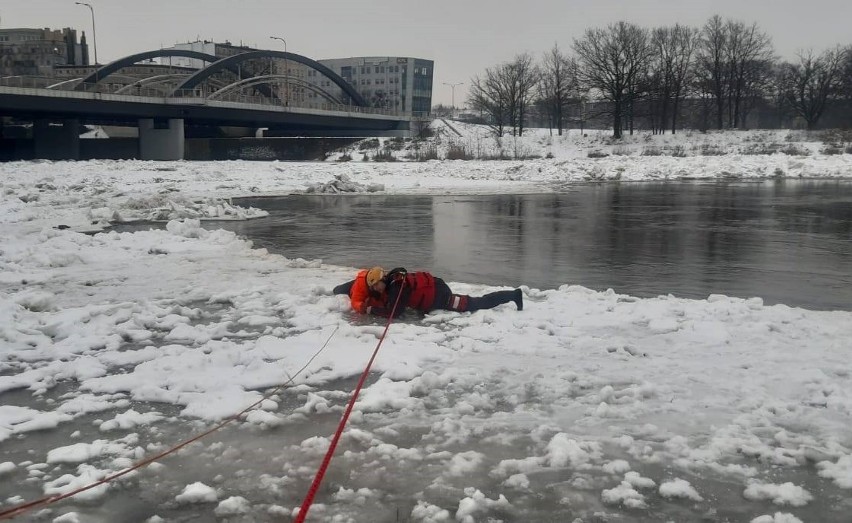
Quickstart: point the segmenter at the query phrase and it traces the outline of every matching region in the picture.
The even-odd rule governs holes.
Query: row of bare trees
[[[499,136],[507,132],[522,136],[527,115],[533,110],[545,116],[551,127],[562,134],[569,112],[578,113],[581,126],[587,117],[585,106],[594,107],[592,116],[605,115],[610,118],[614,137],[620,138],[625,131],[633,132],[637,119],[655,132],[677,131],[686,100],[693,107],[701,107],[706,119],[720,129],[744,127],[750,113],[758,103],[770,101],[779,109],[803,120],[809,129],[816,126],[832,100],[852,100],[852,50],[838,46],[820,54],[804,50],[792,64],[777,61],[770,37],[756,25],[723,18],[717,15],[710,18],[701,29],[678,25],[649,30],[627,22],[619,22],[604,28],[589,29],[573,42],[573,53],[567,54],[556,45],[544,54],[538,64],[530,54],[520,54],[510,61],[488,69],[471,80],[468,105],[483,114]]]

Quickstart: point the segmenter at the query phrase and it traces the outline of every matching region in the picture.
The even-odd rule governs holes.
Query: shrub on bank
[[[811,154],[809,150],[802,146],[794,143],[789,143],[778,151],[784,154],[794,156],[808,156]]]
[[[473,155],[469,153],[464,145],[454,144],[449,145],[446,157],[447,160],[472,160],[474,159]]]
[[[390,149],[382,149],[374,154],[373,161],[378,162],[394,162],[398,160]]]

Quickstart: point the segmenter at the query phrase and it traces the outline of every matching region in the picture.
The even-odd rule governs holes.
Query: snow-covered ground
[[[361,372],[385,324],[353,316],[346,299],[329,292],[357,269],[270,254],[223,230],[203,230],[199,218],[252,219],[265,212],[230,205],[231,196],[302,192],[378,192],[398,194],[541,192],[588,180],[785,177],[852,177],[852,154],[822,155],[816,142],[796,142],[814,151],[806,156],[739,154],[684,156],[613,155],[592,159],[568,139],[550,143],[554,158],[524,161],[334,162],[313,163],[185,162],[24,162],[0,164],[0,500],[0,512],[37,495],[66,492],[174,443],[165,427],[184,424],[196,429],[239,411],[285,381],[320,351],[292,386],[247,416],[228,445],[203,443],[183,452],[183,462],[221,460],[223,469],[190,479],[149,510],[157,514],[188,506],[203,519],[260,521],[289,516],[297,509],[330,440],[329,417],[337,418],[347,400],[339,385]],[[849,366],[852,311],[820,312],[716,295],[698,301],[663,296],[642,299],[557,283],[554,289],[524,288],[526,307],[519,313],[512,304],[472,314],[437,312],[393,324],[331,467],[336,472],[308,518],[318,521],[677,520],[838,521],[852,510],[852,373]],[[136,476],[85,492],[86,505],[57,504],[37,518],[56,521],[112,521],[104,507],[140,479]],[[166,230],[86,234],[114,222],[139,218],[169,220]],[[267,469],[236,468],[229,455],[252,453],[252,444],[265,440]],[[143,472],[141,478],[186,476],[166,461]],[[454,281],[454,290],[477,294],[493,289]],[[401,498],[408,508],[393,519]]]

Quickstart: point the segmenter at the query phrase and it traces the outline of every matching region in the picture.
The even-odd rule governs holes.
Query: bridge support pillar
[[[151,119],[140,119],[138,123],[139,129],[139,142],[140,160],[183,160],[185,151],[184,120],[180,119],[157,120]]]
[[[33,122],[34,157],[38,159],[61,160],[80,160],[79,134],[80,125],[78,119],[64,119],[61,125],[53,125],[51,120],[40,119]]]

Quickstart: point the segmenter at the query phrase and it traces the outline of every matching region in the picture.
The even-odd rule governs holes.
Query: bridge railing
[[[334,104],[326,102],[314,103],[306,103],[290,101],[286,106],[282,100],[268,97],[247,95],[235,92],[215,96],[215,98],[208,98],[209,101],[220,101],[236,103],[242,103],[275,107],[285,110],[292,108],[314,109],[365,114],[374,114],[394,116],[401,116],[404,114],[399,111],[382,108],[372,107],[363,107],[350,105]],[[190,93],[183,93],[181,90],[174,93],[173,97],[177,98],[198,96],[197,89]]]
[[[318,103],[303,103],[292,101],[285,105],[282,100],[268,97],[248,95],[237,92],[227,93],[211,98],[207,96],[203,88],[176,91],[172,93],[159,89],[141,86],[125,90],[119,96],[147,98],[157,98],[160,103],[169,100],[179,100],[183,102],[206,104],[218,102],[224,102],[263,106],[268,108],[272,107],[284,111],[292,109],[309,109],[364,114],[371,114],[401,117],[408,114],[399,111],[374,107],[362,107],[324,102]],[[57,83],[57,79],[38,77],[14,76],[10,77],[0,77],[0,86],[9,87],[44,89]],[[115,89],[111,84],[80,83],[73,86],[69,85],[61,89],[49,89],[53,96],[69,96],[71,92],[84,93],[112,94]],[[121,84],[121,88],[127,87]]]
[[[6,77],[0,77],[0,86],[10,87],[31,88],[46,88],[50,85],[57,83],[59,80],[41,77],[23,76],[8,76]]]

